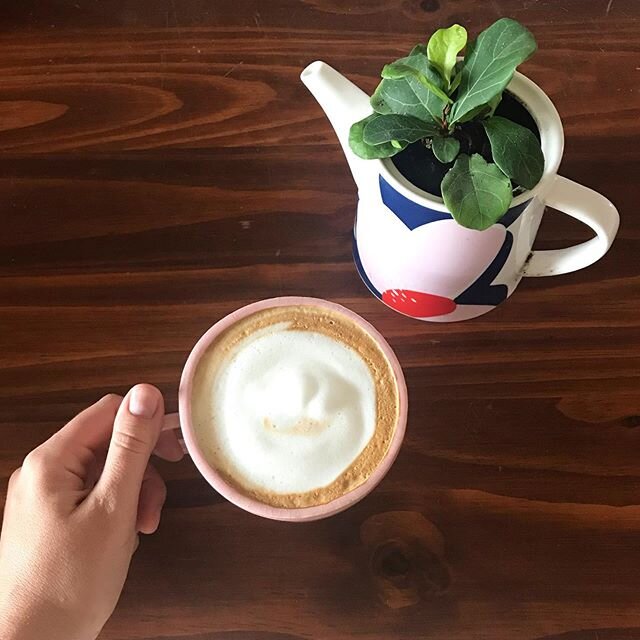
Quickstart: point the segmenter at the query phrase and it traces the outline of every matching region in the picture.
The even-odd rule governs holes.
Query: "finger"
[[[155,532],[159,525],[162,508],[166,499],[166,486],[163,479],[155,468],[150,463],[145,473],[140,493],[138,508],[136,527],[136,531],[141,533],[148,534]]]
[[[112,431],[115,417],[123,399],[117,394],[108,394],[76,416],[46,442],[42,445],[42,449],[50,450],[59,453],[84,448],[94,451],[108,444]]]
[[[100,451],[105,450],[112,432],[114,418],[122,400],[120,396],[109,394],[80,413],[55,434],[26,457],[23,466],[31,479],[43,485],[48,490],[58,493],[61,487],[79,492],[78,499],[82,498],[81,492],[86,488],[86,477]]]
[[[142,483],[149,459],[159,437],[164,409],[164,403],[160,391],[151,385],[141,384],[132,388],[123,401],[116,415],[111,439],[103,472],[95,488],[96,497],[106,500],[110,507],[135,516]]]
[[[168,461],[175,462],[181,460],[184,456],[184,452],[182,446],[179,441],[177,434],[175,430],[165,431],[161,433],[153,453],[157,456]]]

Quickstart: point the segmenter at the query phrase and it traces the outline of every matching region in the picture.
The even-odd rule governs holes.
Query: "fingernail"
[[[154,416],[158,406],[158,392],[152,387],[145,385],[136,385],[131,391],[129,402],[129,410],[132,415],[145,418],[150,418]]]

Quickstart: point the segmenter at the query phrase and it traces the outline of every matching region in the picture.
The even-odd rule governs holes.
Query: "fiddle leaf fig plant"
[[[508,210],[515,190],[533,188],[543,175],[544,158],[538,138],[528,128],[494,113],[517,67],[536,51],[536,43],[532,34],[516,20],[501,18],[468,43],[466,29],[457,24],[445,29],[438,29],[426,44],[417,44],[407,56],[385,66],[381,72],[382,80],[369,101],[375,112],[351,126],[349,141],[352,150],[363,159],[379,159],[395,156],[411,144],[422,144],[431,150],[436,160],[444,165],[452,164],[441,183],[442,198],[457,222],[469,229],[484,230],[496,223]],[[482,130],[490,146],[490,157],[484,157],[476,133]],[[458,59],[464,49],[465,56]]]

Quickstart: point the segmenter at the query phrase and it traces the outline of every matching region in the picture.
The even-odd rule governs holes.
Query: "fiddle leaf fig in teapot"
[[[423,145],[432,152],[435,162],[451,166],[439,185],[445,204],[459,224],[470,229],[484,230],[496,223],[507,212],[515,191],[533,188],[541,178],[544,170],[544,158],[539,140],[529,128],[494,113],[518,65],[528,59],[537,50],[533,34],[515,20],[502,18],[480,33],[474,41],[467,43],[467,32],[460,24],[437,30],[425,45],[418,43],[406,57],[386,65],[382,71],[382,80],[369,101],[374,113],[352,125],[349,137],[350,148],[358,156],[365,159],[388,158],[402,152],[411,144]],[[464,48],[465,56],[458,61],[458,56]]]

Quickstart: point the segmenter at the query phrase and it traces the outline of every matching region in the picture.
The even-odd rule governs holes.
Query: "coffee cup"
[[[297,522],[317,520],[339,513],[361,500],[379,484],[397,457],[404,436],[407,416],[407,391],[402,369],[393,351],[379,332],[353,311],[325,300],[305,297],[281,297],[256,302],[236,310],[213,325],[197,342],[184,365],[179,388],[179,413],[166,416],[163,429],[181,428],[185,449],[204,478],[220,495],[244,510],[269,519]],[[328,484],[313,489],[313,481]],[[294,415],[298,411],[305,415],[299,419]]]

